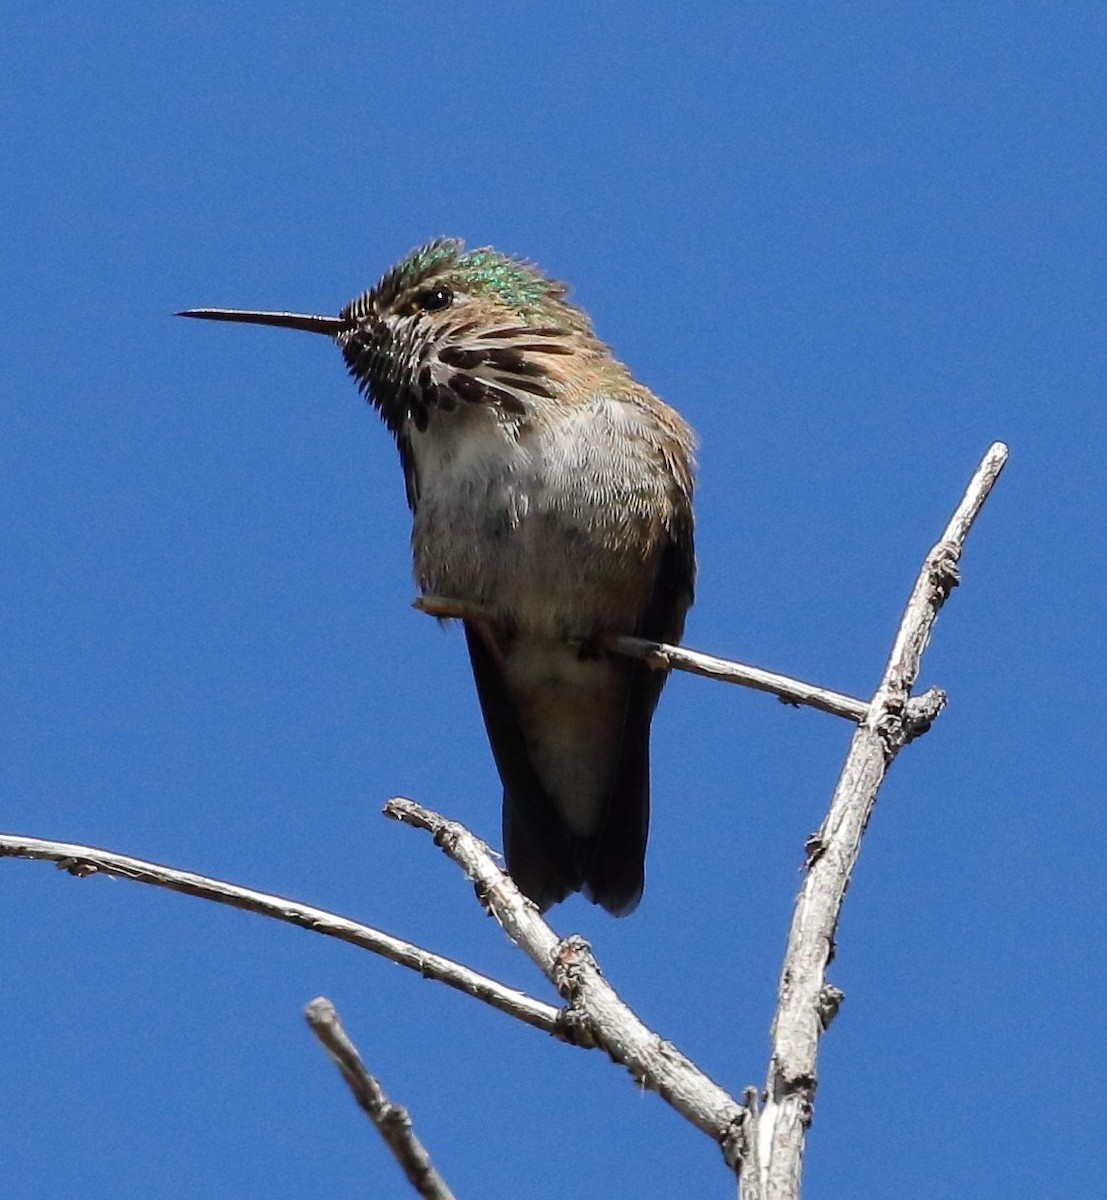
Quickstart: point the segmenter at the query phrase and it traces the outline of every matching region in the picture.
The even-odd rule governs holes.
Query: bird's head
[[[342,351],[348,369],[395,434],[408,425],[425,430],[432,410],[451,411],[464,404],[496,405],[504,414],[521,416],[562,395],[580,362],[610,358],[606,347],[597,341],[587,315],[566,298],[566,285],[550,279],[532,265],[487,247],[467,251],[458,239],[438,239],[414,250],[382,276],[377,284],[345,306],[337,317],[245,310],[196,309],[181,315],[295,328],[331,336]]]

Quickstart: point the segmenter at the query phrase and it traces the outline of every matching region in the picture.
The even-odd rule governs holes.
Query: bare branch
[[[481,902],[552,983],[569,1005],[564,1027],[569,1040],[581,1046],[602,1048],[613,1061],[626,1067],[639,1084],[656,1092],[694,1125],[718,1142],[729,1165],[734,1168],[741,1157],[746,1110],[674,1047],[646,1027],[604,979],[586,941],[575,936],[562,940],[542,918],[535,905],[521,894],[509,875],[498,866],[489,847],[462,826],[399,796],[386,803],[385,815],[430,832],[435,842],[472,879]]]
[[[928,553],[908,601],[882,679],[865,718],[855,734],[823,826],[808,841],[807,874],[796,903],[781,974],[763,1108],[752,1116],[750,1138],[757,1151],[740,1168],[743,1200],[793,1200],[798,1196],[804,1133],[810,1121],[816,1085],[816,1062],[819,1038],[836,1011],[842,995],[824,982],[841,905],[883,777],[898,751],[912,735],[908,697],[940,607],[958,581],[957,565],[966,535],[1007,459],[1007,447],[997,442],[987,451],[939,542]]]
[[[50,841],[12,834],[0,834],[0,857],[53,861],[76,877],[104,873],[214,901],[289,923],[361,947],[482,1001],[541,1030],[561,1037],[561,1011],[454,961],[342,916],[280,897],[192,873],[84,845]]]
[[[428,1152],[414,1132],[409,1113],[405,1108],[391,1103],[376,1078],[368,1072],[356,1048],[346,1033],[331,1000],[321,996],[310,1002],[305,1009],[306,1021],[339,1069],[356,1102],[367,1114],[418,1194],[430,1200],[454,1200],[453,1194],[432,1164]]]
[[[862,700],[755,667],[676,646],[623,635],[612,635],[603,640],[610,652],[644,661],[655,669],[675,669],[769,693],[790,704],[807,706],[857,722],[864,720],[870,706]],[[488,611],[472,603],[427,594],[413,601],[413,608],[441,619],[461,619],[473,621],[488,621]]]
[[[615,636],[607,639],[606,645],[614,652],[643,660],[657,668],[672,668],[769,693],[790,704],[807,706],[858,722],[864,719],[869,707],[864,701],[836,692],[755,667],[675,646],[626,636]]]
[[[939,542],[931,549],[909,599],[879,687],[870,703],[762,670],[669,645],[614,635],[605,641],[611,652],[638,658],[659,669],[680,669],[776,694],[787,702],[815,707],[859,723],[823,826],[808,840],[807,874],[795,906],[772,1029],[773,1050],[761,1109],[751,1088],[744,1107],[638,1019],[603,978],[587,942],[576,936],[560,939],[497,864],[491,850],[462,826],[401,797],[388,801],[386,815],[432,832],[435,841],[475,882],[480,900],[557,989],[568,1007],[560,1011],[453,961],[330,912],[221,881],[88,846],[0,833],[0,856],[53,861],[76,876],[102,872],[245,909],[357,945],[446,984],[546,1032],[585,1048],[599,1047],[720,1145],[727,1163],[738,1172],[745,1200],[790,1200],[798,1194],[804,1132],[812,1117],[818,1039],[837,1011],[843,995],[824,981],[840,908],[881,780],[901,747],[929,727],[946,700],[937,688],[912,699],[910,694],[939,609],[958,582],[957,567],[965,537],[1007,459],[1007,448],[998,442],[989,449]],[[351,1089],[387,1139],[422,1195],[450,1196],[415,1138],[404,1110],[391,1105],[358,1057],[328,1002],[321,998],[308,1007],[308,1020],[341,1068]],[[487,621],[488,612],[469,604],[428,595],[414,605],[435,616]]]

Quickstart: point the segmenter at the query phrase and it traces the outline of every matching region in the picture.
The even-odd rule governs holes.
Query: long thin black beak
[[[334,337],[352,327],[351,322],[341,317],[304,314],[287,312],[208,308],[182,310],[174,315],[199,319],[258,324],[299,330]]]

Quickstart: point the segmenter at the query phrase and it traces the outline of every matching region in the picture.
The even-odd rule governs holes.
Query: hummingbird
[[[396,440],[411,512],[414,577],[421,592],[465,605],[464,631],[481,710],[503,789],[502,828],[507,869],[517,885],[542,911],[577,891],[616,916],[631,912],[641,899],[649,815],[649,741],[651,721],[667,672],[606,651],[605,637],[621,634],[678,643],[692,598],[695,570],[692,509],[694,433],[681,416],[636,380],[594,332],[589,316],[567,298],[568,289],[529,263],[485,247],[467,250],[459,239],[437,239],[412,251],[335,316],[233,309],[189,309],[181,316],[268,325],[322,334],[336,341],[349,372]]]

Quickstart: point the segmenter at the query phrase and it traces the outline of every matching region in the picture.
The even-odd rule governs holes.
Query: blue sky
[[[182,306],[220,304],[334,311],[416,243],[446,233],[529,257],[572,285],[603,338],[699,431],[698,592],[686,643],[864,695],[874,687],[913,576],[989,442],[1009,441],[1011,463],[968,542],[961,586],[941,616],[920,682],[949,690],[949,710],[891,771],[848,895],[832,977],[847,999],[822,1048],[819,1096],[806,1159],[807,1196],[1099,1195],[1107,1191],[1097,1094],[1104,1067],[1104,742],[1097,684],[1104,672],[1104,7],[967,3],[685,4],[679,16],[628,5],[43,5],[9,11],[0,61],[4,158],[0,474],[2,826],[116,849],[289,895],[366,920],[552,999],[427,838],[378,816],[386,797],[406,793],[496,839],[500,798],[459,634],[413,612],[403,484],[390,440],[323,338],[172,320]],[[731,1195],[715,1147],[598,1055],[574,1051],[376,958],[258,918],[107,878],[77,881],[41,864],[1,862],[0,1137],[10,1195],[293,1197],[410,1193],[302,1023],[301,1005],[325,992],[459,1195]],[[643,1017],[733,1091],[763,1080],[777,970],[807,833],[819,824],[849,739],[844,722],[700,679],[672,679],[654,728],[654,820],[643,906],[619,923],[577,899],[554,911],[554,927],[590,937],[608,976]]]

